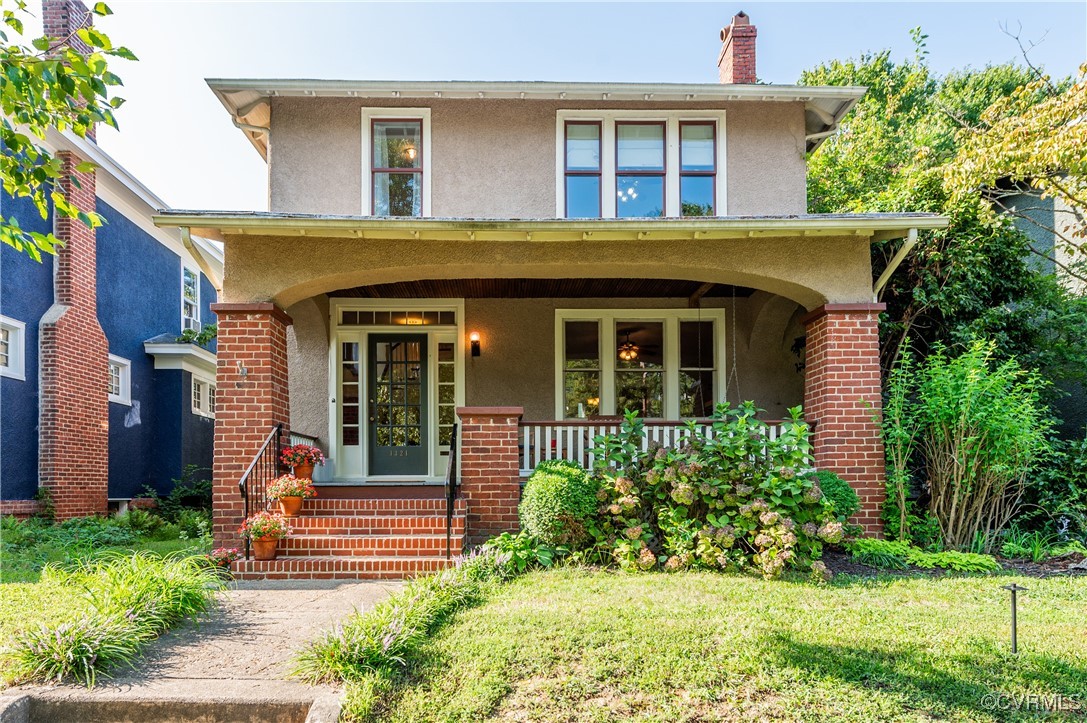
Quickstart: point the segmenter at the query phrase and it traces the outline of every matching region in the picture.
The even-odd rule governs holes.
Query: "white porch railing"
[[[573,421],[524,421],[520,423],[519,455],[522,476],[528,476],[541,461],[560,459],[576,462],[587,469],[591,469],[596,459],[592,449],[596,446],[595,439],[598,435],[611,435],[619,432],[621,424],[618,420],[577,420]],[[686,421],[643,421],[642,449],[647,450],[652,443],[667,447],[677,447],[690,433]],[[780,435],[784,421],[780,420],[767,421],[769,439],[775,439]],[[708,436],[712,436],[711,421],[699,420],[695,425]]]

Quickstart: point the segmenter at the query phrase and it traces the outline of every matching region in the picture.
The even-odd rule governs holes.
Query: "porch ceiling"
[[[485,278],[481,279],[443,279],[412,281],[355,287],[331,292],[331,297],[376,298],[573,298],[690,298],[696,294],[700,297],[749,297],[755,290],[750,288],[717,283],[705,291],[703,282],[665,279],[615,279],[593,278],[556,279],[534,278]]]

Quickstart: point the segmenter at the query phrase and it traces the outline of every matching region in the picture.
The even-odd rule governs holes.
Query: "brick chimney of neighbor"
[[[719,77],[720,83],[733,84],[756,84],[756,40],[757,30],[755,26],[750,24],[750,18],[742,11],[733,17],[729,25],[721,30],[722,47],[718,59]]]

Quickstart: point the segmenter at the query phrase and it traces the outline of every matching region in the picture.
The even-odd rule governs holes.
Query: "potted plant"
[[[205,556],[211,565],[218,569],[229,570],[233,561],[240,559],[240,554],[238,548],[216,548]]]
[[[281,455],[281,463],[292,467],[294,476],[304,479],[312,479],[313,469],[315,465],[323,464],[325,459],[321,451],[316,447],[304,444],[297,444],[284,449]]]
[[[255,560],[275,560],[278,541],[290,535],[292,531],[287,520],[282,514],[263,511],[250,517],[242,524],[240,531],[243,536],[250,539]]]
[[[288,517],[296,517],[302,509],[304,499],[318,496],[310,479],[298,477],[292,474],[287,474],[279,477],[271,482],[267,489],[267,496],[278,501],[282,514]]]

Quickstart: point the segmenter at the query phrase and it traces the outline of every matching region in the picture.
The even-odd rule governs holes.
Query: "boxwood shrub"
[[[844,522],[857,513],[860,508],[860,500],[857,494],[846,481],[836,474],[827,470],[820,470],[814,475],[819,486],[823,493],[825,499],[832,504],[834,513],[838,520]]]
[[[585,545],[591,539],[587,525],[597,512],[597,485],[588,472],[575,463],[564,460],[551,460],[540,463],[526,482],[519,510],[521,524],[524,530],[545,544],[565,546],[574,549]]]

